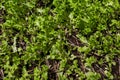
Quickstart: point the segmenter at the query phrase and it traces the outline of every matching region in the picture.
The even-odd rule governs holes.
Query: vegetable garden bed
[[[4,0],[0,0],[0,80],[119,80],[120,78],[120,1],[118,0],[60,0]]]

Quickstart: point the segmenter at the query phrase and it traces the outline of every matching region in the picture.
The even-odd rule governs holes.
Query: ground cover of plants
[[[0,0],[0,80],[120,80],[120,0]]]

